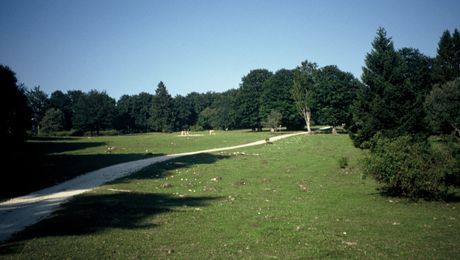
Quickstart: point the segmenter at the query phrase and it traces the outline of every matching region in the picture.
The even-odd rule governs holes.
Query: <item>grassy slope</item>
[[[72,138],[41,138],[30,140],[18,151],[6,156],[13,156],[4,161],[11,164],[7,168],[15,169],[15,173],[10,175],[14,179],[0,183],[0,200],[21,195],[64,181],[81,174],[104,167],[115,164],[159,155],[192,151],[241,144],[264,139],[271,134],[267,133],[256,133],[240,131],[233,131],[229,132],[219,132],[211,137],[202,131],[203,136],[180,137],[177,133],[171,134],[160,134],[156,133],[148,134],[120,136],[111,136]],[[29,182],[24,182],[25,178]]]
[[[3,257],[36,258],[53,257],[62,258],[123,258],[134,257],[157,258],[295,258],[304,257],[417,258],[456,258],[460,253],[460,206],[458,202],[410,202],[402,199],[381,197],[376,191],[376,183],[370,179],[362,180],[357,161],[363,156],[362,151],[353,148],[347,136],[318,135],[294,137],[274,144],[215,154],[207,154],[184,158],[150,167],[131,177],[120,180],[79,197],[54,216],[21,234],[15,242],[10,242],[0,247],[0,253]],[[343,156],[349,157],[350,167],[345,170],[339,168],[338,159]]]

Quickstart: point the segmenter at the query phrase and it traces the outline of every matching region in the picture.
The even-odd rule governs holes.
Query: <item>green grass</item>
[[[371,178],[363,179],[357,162],[364,156],[363,151],[354,148],[347,136],[316,135],[293,137],[273,144],[219,153],[198,155],[178,159],[149,167],[134,175],[104,186],[76,198],[53,216],[19,234],[15,239],[0,246],[1,258],[119,258],[175,258],[179,259],[228,258],[371,258],[375,259],[406,258],[458,258],[460,251],[460,205],[456,199],[449,202],[410,201],[398,198],[383,197],[376,191],[377,185]],[[348,158],[348,166],[342,169],[337,162],[344,157]]]
[[[160,155],[193,151],[241,144],[264,139],[271,134],[264,132],[232,131],[228,132],[216,131],[216,135],[211,136],[204,132],[197,132],[202,136],[194,136],[180,137],[178,133],[166,134],[153,133],[147,134],[116,136],[84,137],[79,138],[71,137],[58,138],[54,137],[40,137],[29,140],[21,147],[6,154],[7,168],[14,169],[15,173],[6,175],[0,183],[0,201],[16,196],[22,195],[30,192],[56,184],[87,172],[115,164]]]

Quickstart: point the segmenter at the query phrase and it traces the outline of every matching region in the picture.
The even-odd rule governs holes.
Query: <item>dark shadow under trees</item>
[[[215,196],[195,196],[177,197],[169,194],[159,193],[145,193],[121,190],[106,190],[98,193],[88,193],[78,196],[66,204],[51,217],[40,222],[15,235],[8,241],[0,246],[0,255],[14,254],[22,250],[27,240],[35,238],[45,237],[74,236],[100,233],[108,229],[142,229],[153,228],[161,224],[150,221],[152,216],[185,210],[189,207],[203,207],[220,198]],[[162,178],[169,176],[176,170],[202,164],[212,164],[220,160],[230,158],[231,156],[204,153],[190,156],[186,156],[152,165],[133,175],[114,181],[120,183],[143,179]]]
[[[61,154],[65,152],[74,151],[93,147],[106,146],[105,142],[66,142],[67,138],[62,139],[58,138],[39,138],[30,141],[16,147],[3,156],[4,163],[2,165],[3,169],[0,178],[0,200],[4,200],[13,197],[22,195],[63,182],[79,175],[95,170],[115,164],[163,155],[164,154],[110,154],[112,153],[87,155]]]

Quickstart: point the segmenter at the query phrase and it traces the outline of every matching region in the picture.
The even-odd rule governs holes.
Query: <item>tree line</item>
[[[50,133],[58,131],[71,131],[75,134],[87,133],[98,134],[101,130],[114,129],[123,133],[132,133],[153,131],[168,132],[189,129],[235,129],[248,128],[259,131],[263,126],[272,127],[281,125],[289,129],[309,129],[311,123],[335,126],[342,124],[348,129],[356,146],[367,148],[372,137],[378,132],[388,136],[397,136],[403,133],[418,134],[422,133],[459,131],[458,122],[448,122],[445,112],[442,117],[433,113],[453,102],[438,104],[439,96],[447,91],[456,91],[454,87],[441,87],[459,76],[459,33],[456,28],[452,35],[448,30],[443,33],[439,42],[437,55],[434,59],[413,48],[394,49],[392,40],[383,28],[379,28],[372,44],[373,49],[366,56],[361,82],[350,73],[344,72],[334,65],[320,67],[314,62],[305,61],[293,69],[281,69],[275,72],[264,69],[255,69],[243,76],[239,87],[221,93],[211,92],[171,96],[163,82],[158,84],[154,93],[142,93],[135,95],[124,95],[117,101],[104,92],[93,90],[86,93],[78,90],[64,92],[57,90],[49,96],[37,86],[29,90],[18,83],[14,72],[6,66],[0,65],[2,88],[6,90],[2,110],[5,114],[2,127],[3,135],[7,136],[17,131],[22,132],[18,136],[24,136],[24,131],[14,128],[29,129],[34,133]]]
[[[282,69],[274,73],[264,69],[254,69],[244,76],[238,89],[233,89],[220,93],[213,92],[201,93],[192,92],[184,96],[180,95],[172,97],[163,82],[159,83],[153,94],[143,92],[136,95],[124,95],[117,101],[104,92],[93,90],[86,93],[78,90],[67,91],[67,93],[57,90],[49,96],[37,86],[29,90],[23,88],[19,91],[25,96],[30,119],[26,124],[33,133],[48,134],[63,131],[76,135],[85,133],[98,134],[101,130],[114,129],[123,133],[135,133],[152,131],[167,132],[186,130],[229,129],[246,129],[261,130],[263,126],[275,128],[281,125],[289,129],[303,129],[305,125],[293,94],[293,86],[297,79],[310,77],[314,71],[315,82],[318,86],[309,96],[305,96],[308,103],[313,102],[312,108],[316,116],[315,123],[322,124],[350,123],[351,117],[350,107],[356,96],[360,83],[351,73],[343,72],[335,66],[318,67],[315,63],[306,61],[293,70]],[[0,68],[14,77],[14,73],[6,65]],[[309,85],[296,84],[297,89],[310,88]],[[308,82],[303,79],[297,82]],[[274,118],[273,114],[280,115]]]

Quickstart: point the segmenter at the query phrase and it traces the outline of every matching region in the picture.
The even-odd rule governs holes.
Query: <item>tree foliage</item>
[[[261,96],[260,118],[266,118],[270,114],[272,110],[276,110],[282,114],[281,124],[289,129],[303,129],[303,119],[300,117],[296,108],[294,100],[291,93],[294,79],[294,72],[291,70],[281,69],[268,79],[263,85]]]
[[[291,89],[291,94],[296,108],[301,117],[304,119],[306,127],[308,132],[311,132],[312,111],[313,105],[313,95],[318,67],[316,63],[311,63],[307,61],[303,61],[301,65],[294,70],[294,76],[293,85]]]
[[[425,140],[421,140],[408,136],[401,136],[394,138],[376,138],[376,144],[366,162],[365,170],[367,174],[374,176],[377,181],[383,184],[383,191],[391,195],[397,195],[406,196],[412,198],[433,198],[437,199],[445,197],[448,187],[454,185],[454,183],[448,183],[449,175],[455,167],[455,161],[450,160],[450,155],[443,150],[435,149]]]
[[[263,117],[260,112],[263,106],[261,103],[265,103],[267,101],[261,95],[263,92],[265,87],[264,84],[273,74],[269,71],[265,69],[258,69],[250,71],[246,76],[245,75],[242,79],[237,98],[237,104],[236,108],[238,117],[237,120],[242,128],[261,129],[261,116]]]
[[[281,123],[282,118],[282,114],[279,112],[275,110],[272,110],[265,120],[263,122],[263,126],[271,129],[276,130]]]
[[[0,95],[0,111],[1,121],[0,129],[2,138],[7,147],[11,145],[14,145],[23,141],[25,137],[25,132],[29,122],[29,112],[24,88],[18,85],[15,73],[8,67],[0,64],[0,87],[2,91],[2,95]]]
[[[37,86],[32,89],[26,92],[26,94],[28,102],[32,115],[32,126],[38,130],[40,126],[39,124],[42,120],[46,111],[49,107],[49,102],[48,95],[40,89],[40,86]]]
[[[363,69],[362,80],[365,85],[358,93],[357,99],[353,107],[353,124],[351,128],[351,136],[356,146],[366,147],[371,139],[376,133],[380,132],[389,137],[393,137],[406,134],[414,134],[422,132],[420,128],[420,122],[423,122],[424,114],[420,109],[427,91],[425,85],[419,82],[419,78],[428,78],[429,70],[414,71],[411,65],[424,66],[428,66],[426,59],[423,55],[419,55],[418,51],[410,50],[403,50],[401,53],[394,50],[392,39],[386,36],[386,32],[383,28],[379,28],[377,35],[372,44],[373,48],[371,52],[366,55],[365,64],[366,65]]]
[[[52,93],[49,99],[49,103],[51,108],[54,108],[60,110],[63,114],[64,118],[64,122],[63,129],[68,130],[70,130],[72,126],[72,101],[69,95],[65,94],[61,91],[60,92],[59,90]]]
[[[158,85],[152,100],[152,103],[150,115],[151,116],[149,121],[151,129],[154,131],[163,132],[170,132],[174,130],[174,124],[175,120],[174,119],[173,100],[171,96],[168,92],[163,82],[160,82]]]
[[[45,114],[40,124],[41,124],[42,128],[42,132],[48,134],[53,132],[60,131],[64,130],[65,122],[65,117],[64,113],[60,110],[55,108],[49,108],[45,113]]]
[[[460,78],[441,85],[436,85],[427,97],[424,106],[427,112],[427,120],[434,131],[444,134],[449,134],[453,132],[460,138]]]
[[[96,90],[91,90],[90,92],[79,97],[78,101],[75,105],[75,108],[73,120],[73,124],[76,129],[83,131],[89,131],[98,135],[100,130],[111,128],[114,116],[115,108],[115,100],[108,96],[106,92],[100,92]]]
[[[337,125],[344,124],[348,126],[352,124],[352,120],[351,107],[356,98],[357,93],[361,87],[361,83],[350,73],[343,72],[335,66],[327,66],[318,70],[316,77],[316,83],[312,95],[313,105],[316,109],[315,111],[318,123],[323,124],[327,124],[333,126],[334,132]]]
[[[460,76],[460,33],[456,28],[453,34],[452,34],[447,30],[443,33],[438,44],[437,55],[434,60],[433,69],[433,78],[436,83],[444,83],[455,79]]]

